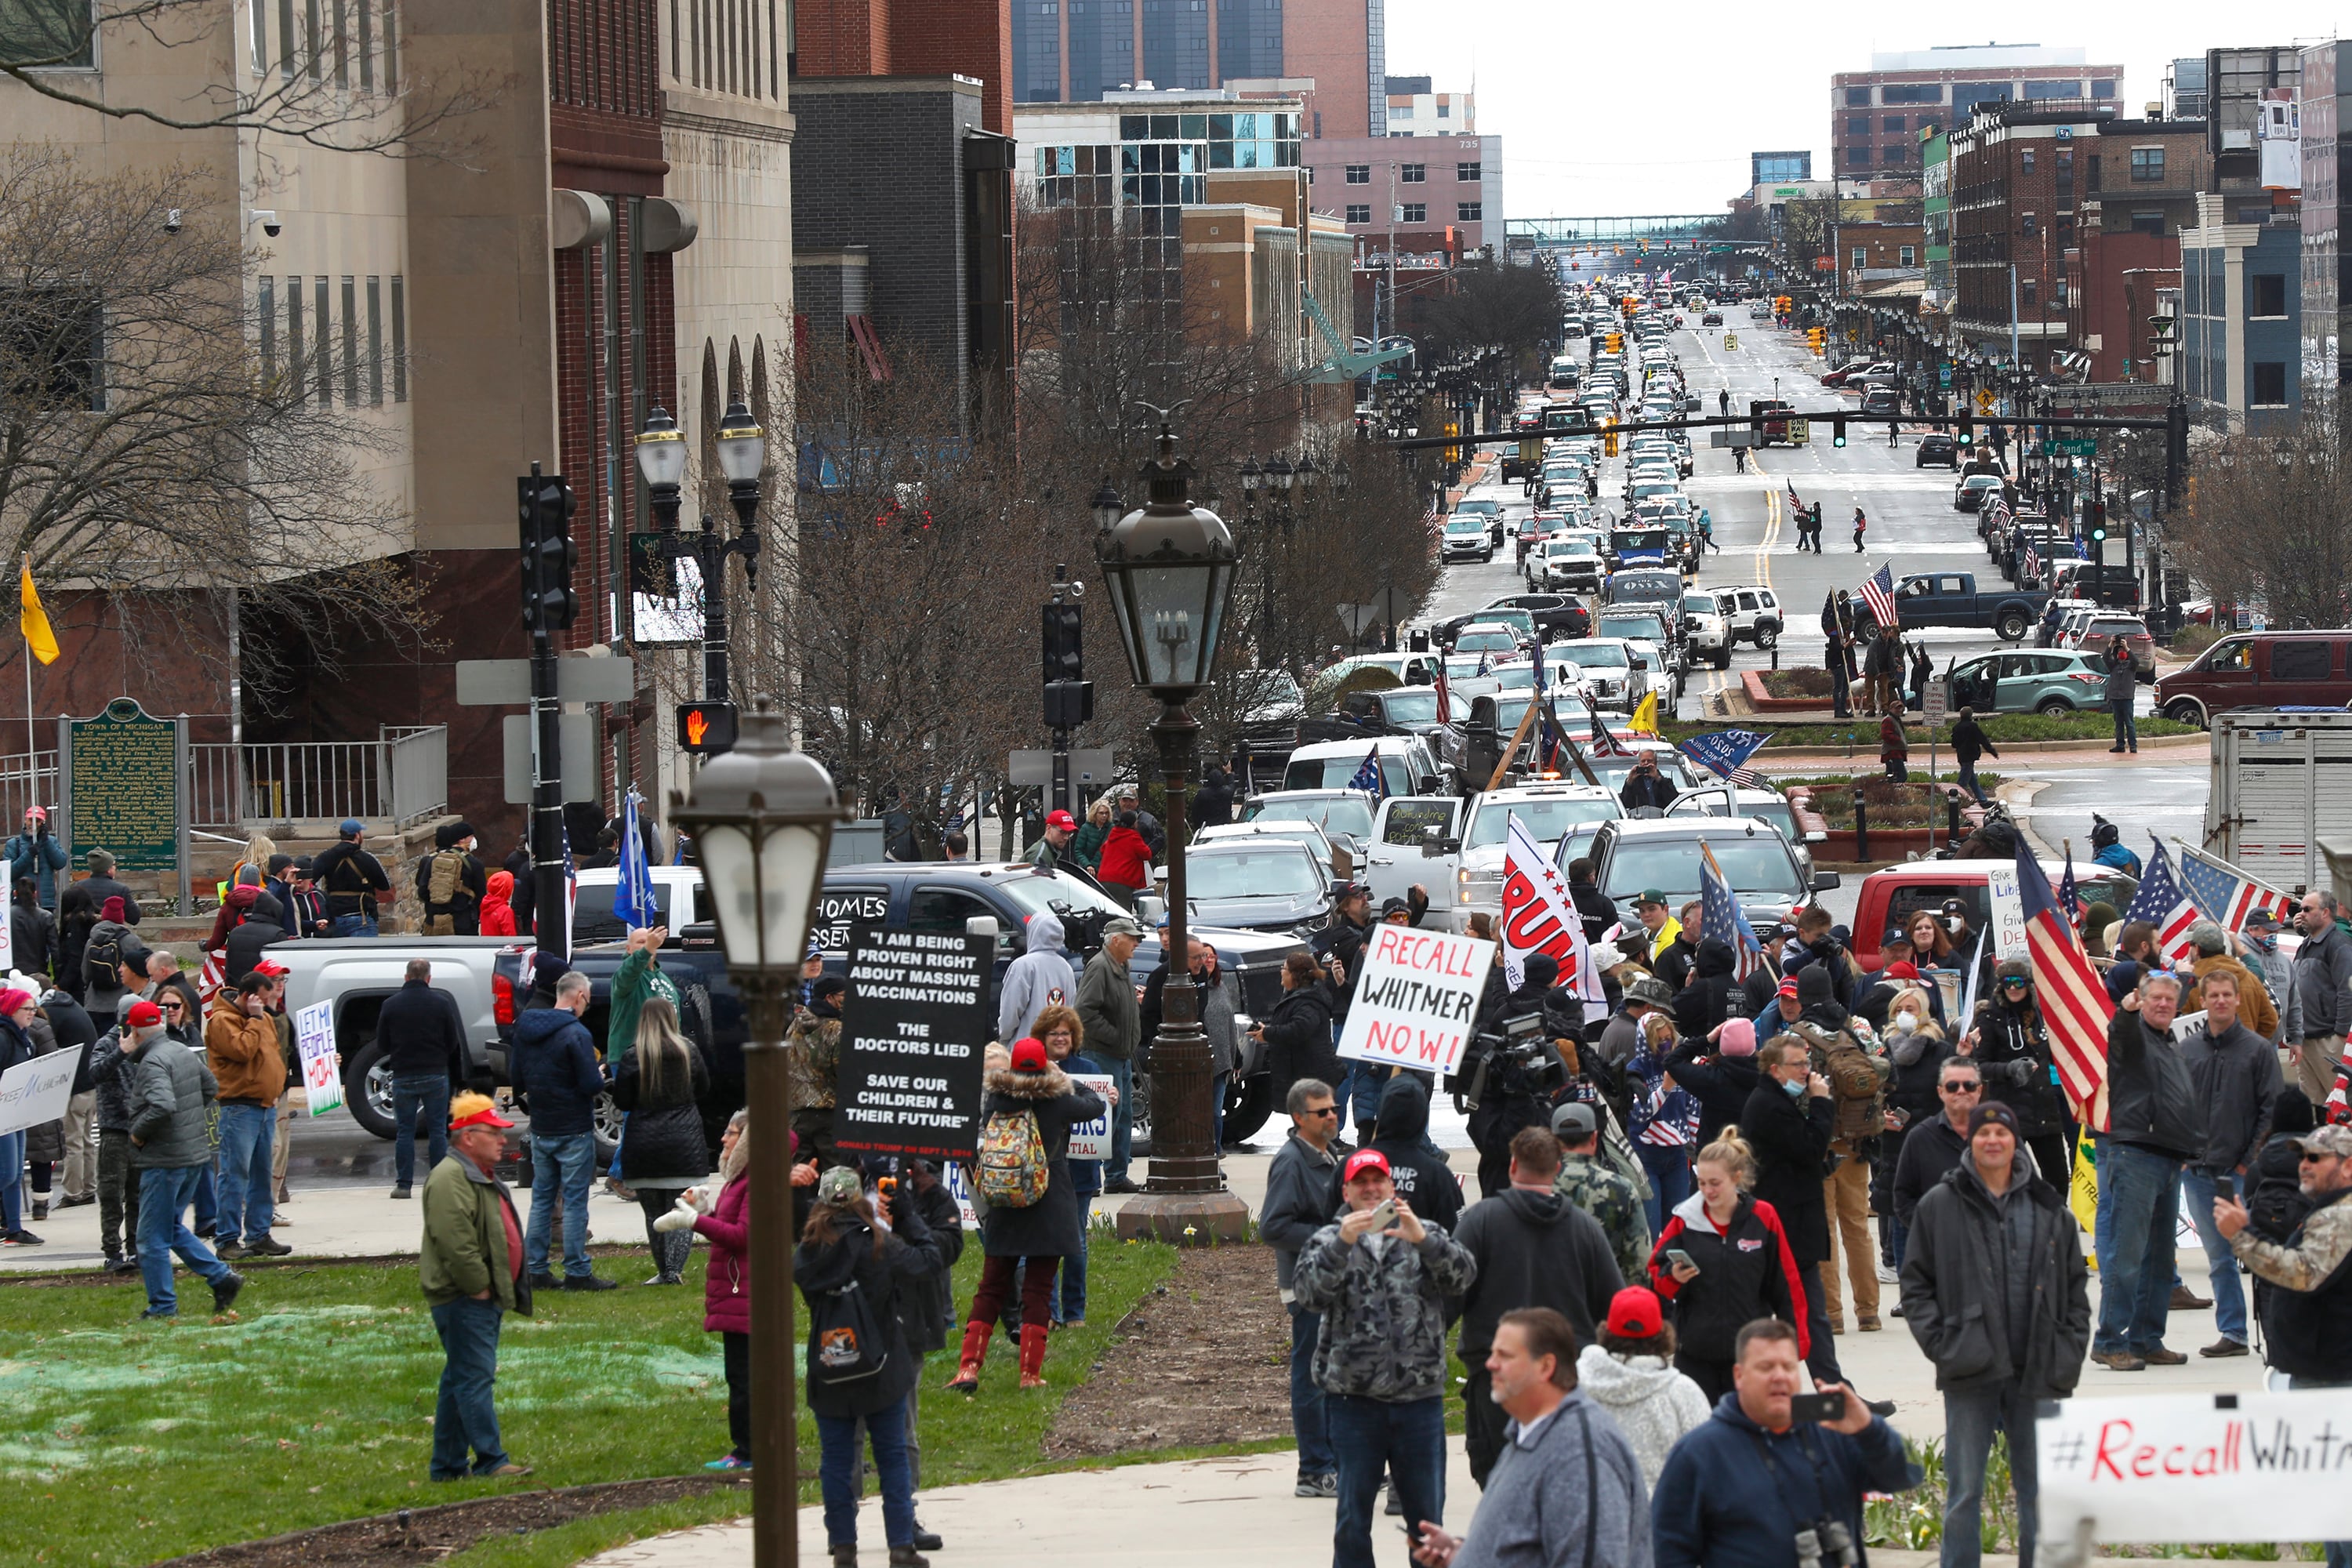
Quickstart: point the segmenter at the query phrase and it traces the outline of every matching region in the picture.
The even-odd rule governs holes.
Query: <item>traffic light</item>
[[[578,600],[572,585],[576,550],[571,537],[571,521],[577,508],[574,494],[563,477],[533,475],[518,479],[524,625],[536,632],[569,629],[577,616]]]
[[[1046,684],[1079,680],[1083,672],[1080,607],[1077,604],[1055,602],[1044,605],[1044,679]]]
[[[1847,444],[1846,420],[1841,416],[1832,417],[1832,447],[1843,447]]]
[[[733,703],[725,701],[693,701],[679,704],[677,710],[677,743],[682,751],[694,755],[716,755],[730,750],[737,739],[737,709]]]
[[[1614,457],[1619,455],[1619,437],[1615,424],[1604,427],[1603,437],[1604,447],[1604,456]]]
[[[1819,327],[1807,329],[1806,339],[1809,351],[1817,356],[1823,355],[1825,351],[1825,331]]]
[[[1960,412],[1958,418],[1957,441],[1958,447],[1965,449],[1972,447],[1974,441],[1973,416],[1969,409],[1964,396]]]
[[[1093,715],[1093,682],[1085,680],[1058,680],[1046,684],[1044,695],[1044,719],[1048,727],[1057,729],[1075,729],[1089,721]]]

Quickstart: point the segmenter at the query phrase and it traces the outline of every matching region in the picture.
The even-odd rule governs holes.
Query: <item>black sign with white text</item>
[[[835,1114],[835,1142],[845,1150],[943,1160],[969,1160],[977,1152],[982,1094],[982,1052],[992,1032],[987,1001],[995,952],[993,938],[881,928],[860,923],[851,933]]]

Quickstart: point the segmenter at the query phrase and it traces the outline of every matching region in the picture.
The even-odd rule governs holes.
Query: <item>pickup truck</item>
[[[1783,400],[1750,400],[1748,406],[1750,420],[1757,426],[1761,445],[1792,444],[1789,420],[1794,412],[1793,405]]]
[[[1437,716],[1437,695],[1434,687],[1423,686],[1352,691],[1342,694],[1331,713],[1302,717],[1297,728],[1299,745],[1391,735],[1427,734],[1441,728]]]
[[[2032,629],[2050,595],[2046,591],[2001,587],[1981,590],[1973,574],[1939,572],[1907,575],[1899,581],[1895,594],[1904,628],[1927,627],[1989,627],[2009,642],[2021,642]]]

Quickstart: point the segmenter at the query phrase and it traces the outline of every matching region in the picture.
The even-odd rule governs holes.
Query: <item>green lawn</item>
[[[0,1440],[0,1563],[144,1563],[201,1548],[516,1486],[486,1481],[433,1485],[425,1478],[441,1355],[411,1264],[253,1268],[238,1322],[215,1326],[192,1316],[172,1328],[132,1323],[142,1300],[138,1287],[6,1287],[0,1394],[11,1415]],[[693,1472],[726,1450],[725,1388],[717,1338],[701,1331],[702,1249],[697,1248],[686,1288],[543,1297],[536,1318],[506,1320],[498,1403],[508,1450],[536,1471],[521,1487],[548,1488]],[[1097,1231],[1091,1259],[1089,1328],[1054,1337],[1045,1392],[1020,1393],[1014,1359],[1000,1334],[976,1400],[940,1394],[952,1350],[930,1358],[922,1412],[927,1486],[991,1479],[1050,1468],[1039,1447],[1059,1392],[1105,1352],[1113,1326],[1174,1266],[1172,1248],[1117,1243]],[[641,1511],[656,1531],[736,1510],[724,1500],[695,1500]],[[478,1548],[466,1561],[507,1563],[571,1561],[550,1542]],[[597,1549],[639,1531],[593,1519],[549,1532]],[[802,1417],[803,1500],[816,1501],[814,1426]],[[957,1269],[957,1301],[968,1302],[980,1264],[975,1242]],[[634,1257],[605,1266],[616,1278],[642,1278]]]

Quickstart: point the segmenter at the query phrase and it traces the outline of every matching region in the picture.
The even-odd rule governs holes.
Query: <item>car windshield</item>
[[[1581,643],[1557,647],[1546,650],[1552,658],[1575,662],[1582,669],[1607,668],[1625,668],[1628,664],[1628,655],[1622,646],[1608,643],[1585,644]]]
[[[1132,911],[1119,905],[1092,885],[1055,871],[1006,876],[996,885],[1027,914],[1058,912],[1055,906],[1078,912],[1100,910],[1113,916],[1132,918]]]
[[[1432,691],[1391,691],[1382,699],[1391,722],[1408,724],[1433,723],[1436,721],[1436,693]]]
[[[1683,607],[1685,613],[1694,615],[1713,616],[1719,613],[1719,604],[1710,593],[1694,593],[1684,595]]]
[[[1700,881],[1702,839],[1694,837],[1659,839],[1620,840],[1610,858],[1601,890],[1621,903],[1648,888],[1666,891],[1671,907],[1696,895]],[[1708,837],[1705,839],[1736,893],[1779,900],[1793,900],[1804,895],[1786,844],[1777,834],[1769,837],[1730,832]]]
[[[1465,632],[1456,638],[1456,648],[1465,651],[1477,652],[1511,650],[1517,647],[1518,641],[1513,634],[1503,631]]]
[[[1663,635],[1655,616],[1604,613],[1594,629],[1599,636],[1655,641]]]
[[[1549,843],[1565,837],[1575,826],[1615,818],[1622,815],[1615,801],[1597,798],[1535,798],[1482,805],[1471,818],[1464,846],[1465,849],[1500,843],[1506,838],[1509,820],[1515,816],[1538,842]]]
[[[1229,847],[1220,844],[1195,846],[1188,852],[1185,870],[1187,897],[1202,900],[1312,897],[1322,889],[1325,879],[1318,875],[1313,855],[1291,840],[1276,844]]]
[[[1458,517],[1448,520],[1446,533],[1475,537],[1484,536],[1488,531],[1488,525],[1481,519],[1475,517],[1466,518]]]
[[[1365,839],[1371,833],[1371,806],[1359,795],[1312,797],[1252,802],[1242,811],[1242,821],[1307,822],[1324,828],[1328,835],[1345,835]],[[1340,758],[1325,759],[1326,776],[1337,770],[1345,769],[1335,784],[1343,786],[1361,765],[1361,757],[1351,760]],[[1406,793],[1397,787],[1402,773],[1401,759],[1393,755],[1382,756],[1384,776],[1394,775],[1388,786],[1391,793]]]
[[[1491,500],[1465,500],[1456,503],[1454,510],[1458,512],[1476,512],[1491,514],[1500,511],[1500,503]]]

